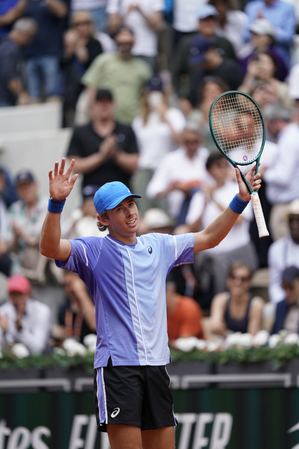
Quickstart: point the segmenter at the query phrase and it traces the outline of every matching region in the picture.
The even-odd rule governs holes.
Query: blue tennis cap
[[[137,194],[133,194],[127,186],[121,182],[117,181],[113,181],[115,182],[110,182],[105,184],[96,191],[94,198],[94,204],[97,212],[100,214],[105,210],[110,210],[114,208],[119,204],[125,199],[129,197],[141,198],[141,196]]]

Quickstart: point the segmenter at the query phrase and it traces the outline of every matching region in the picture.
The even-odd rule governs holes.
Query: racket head
[[[214,141],[217,147],[228,159],[234,166],[239,165],[248,165],[260,159],[265,143],[266,130],[262,113],[257,103],[249,95],[239,91],[227,91],[216,98],[211,107],[209,117],[209,124],[211,133]]]

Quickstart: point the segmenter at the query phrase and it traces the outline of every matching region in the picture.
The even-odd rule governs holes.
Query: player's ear
[[[101,214],[97,215],[97,219],[100,224],[104,226],[108,226],[109,225],[109,221],[108,214],[102,214],[100,215]]]

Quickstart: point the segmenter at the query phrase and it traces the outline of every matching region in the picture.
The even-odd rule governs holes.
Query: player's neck
[[[135,233],[131,235],[122,235],[116,232],[109,230],[109,233],[112,238],[126,245],[135,245],[136,243],[136,233]]]

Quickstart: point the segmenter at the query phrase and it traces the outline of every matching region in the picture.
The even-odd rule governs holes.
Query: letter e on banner
[[[227,413],[219,413],[215,415],[215,418],[212,431],[210,449],[225,449],[230,440],[233,418],[231,414]]]

